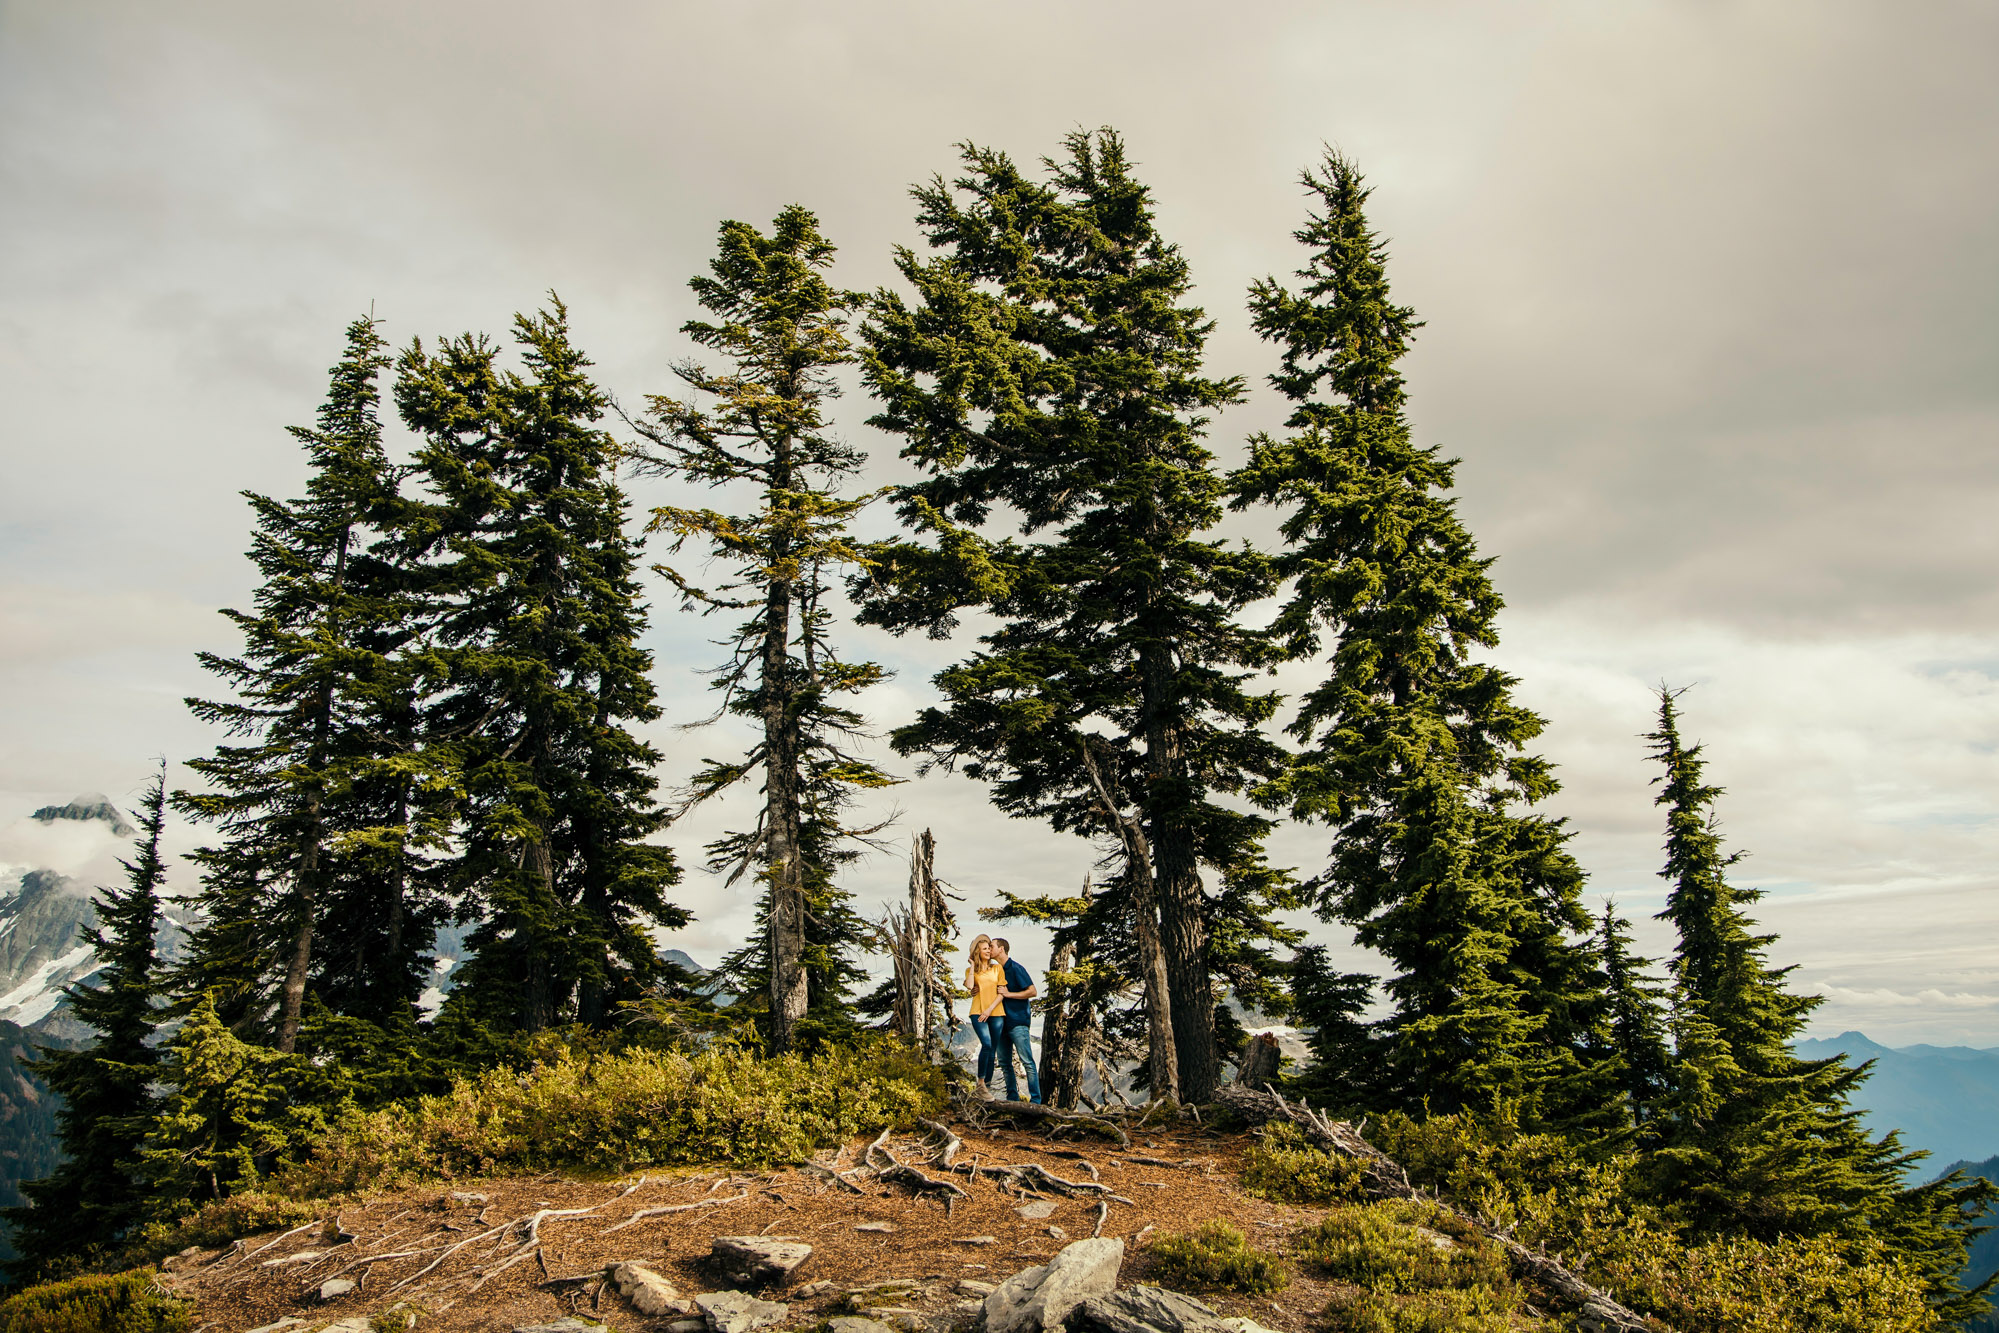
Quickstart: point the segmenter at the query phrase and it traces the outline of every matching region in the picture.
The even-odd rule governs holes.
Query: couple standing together
[[[1017,1054],[1025,1070],[1030,1102],[1041,1103],[1041,1092],[1030,1042],[1031,1001],[1038,991],[1025,967],[1011,959],[1008,940],[981,935],[971,944],[964,988],[972,994],[971,1026],[980,1043],[977,1075],[980,1085],[990,1091],[995,1064],[1003,1069],[1008,1100],[1019,1100],[1015,1068],[1009,1053]]]

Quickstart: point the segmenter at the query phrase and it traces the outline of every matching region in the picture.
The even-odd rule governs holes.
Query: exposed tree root
[[[684,1204],[653,1207],[639,1210],[623,1221],[605,1229],[601,1234],[608,1234],[624,1229],[649,1218],[707,1207],[720,1206],[743,1201],[751,1197],[751,1191],[745,1190],[740,1194],[717,1199],[706,1199]]]

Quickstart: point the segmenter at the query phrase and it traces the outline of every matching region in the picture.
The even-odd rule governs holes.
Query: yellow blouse
[[[1000,1003],[998,994],[1004,970],[995,962],[988,969],[980,970],[974,966],[972,972],[974,991],[971,1013],[973,1017],[986,1017],[989,1011],[996,1010]]]

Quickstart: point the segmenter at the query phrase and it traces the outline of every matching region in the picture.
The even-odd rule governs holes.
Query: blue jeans
[[[1030,1101],[1038,1104],[1042,1100],[1037,1070],[1031,1048],[1031,1033],[1028,1019],[1006,1024],[1004,1040],[1010,1044],[1013,1053],[1018,1055],[1026,1073]],[[1019,1101],[1015,1070],[1011,1059],[1003,1059],[1001,1063],[1004,1069],[1008,1100]]]
[[[977,1064],[977,1076],[980,1083],[989,1087],[996,1063],[998,1043],[1002,1040],[1005,1023],[1003,1015],[996,1014],[990,1018],[980,1018],[975,1016],[970,1019],[972,1030],[980,1045]]]

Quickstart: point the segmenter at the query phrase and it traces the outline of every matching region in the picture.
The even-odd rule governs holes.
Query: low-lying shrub
[[[1336,1300],[1326,1311],[1327,1327],[1349,1333],[1516,1333],[1548,1327],[1543,1321],[1521,1319],[1512,1305],[1499,1300],[1491,1293],[1476,1289],[1428,1292],[1408,1297],[1397,1297],[1378,1292],[1365,1292],[1350,1300]]]
[[[1364,1199],[1364,1171],[1360,1161],[1310,1147],[1299,1130],[1288,1122],[1274,1121],[1266,1126],[1258,1141],[1245,1155],[1242,1177],[1246,1193],[1272,1201],[1308,1205],[1348,1203]]]
[[[131,1258],[153,1261],[192,1245],[207,1249],[224,1246],[239,1238],[298,1226],[320,1211],[314,1204],[254,1191],[248,1191],[212,1201],[172,1222],[154,1222],[140,1231]]]
[[[1154,1264],[1153,1277],[1163,1285],[1227,1290],[1251,1295],[1280,1291],[1290,1279],[1276,1256],[1249,1246],[1244,1233],[1224,1221],[1210,1221],[1193,1234],[1163,1233],[1150,1246]]]
[[[0,1333],[184,1333],[191,1325],[190,1307],[166,1294],[156,1284],[157,1273],[147,1268],[110,1275],[87,1275],[28,1288],[0,1302]]]
[[[1376,1292],[1403,1294],[1441,1289],[1487,1289],[1511,1300],[1510,1265],[1502,1251],[1457,1227],[1451,1235],[1441,1229],[1447,1220],[1417,1205],[1385,1203],[1338,1209],[1296,1237],[1298,1255],[1323,1267],[1330,1277]]]
[[[1633,1185],[1634,1156],[1591,1154],[1558,1136],[1521,1134],[1504,1123],[1488,1123],[1465,1115],[1435,1116],[1421,1122],[1393,1113],[1374,1120],[1368,1138],[1406,1167],[1412,1181],[1509,1230],[1522,1243],[1568,1254],[1585,1277],[1640,1312],[1655,1314],[1680,1333],[1918,1333],[1936,1329],[1921,1275],[1877,1241],[1827,1237],[1690,1243],[1666,1214]]]
[[[326,1144],[286,1174],[289,1193],[323,1197],[392,1181],[560,1168],[611,1171],[720,1161],[752,1166],[800,1160],[814,1150],[937,1110],[946,1095],[941,1074],[907,1046],[884,1039],[849,1048],[830,1048],[813,1055],[760,1056],[725,1043],[694,1054],[639,1049],[595,1054],[560,1050],[524,1072],[499,1067],[456,1079],[449,1092],[350,1116]]]

